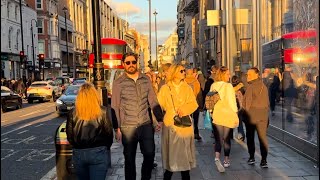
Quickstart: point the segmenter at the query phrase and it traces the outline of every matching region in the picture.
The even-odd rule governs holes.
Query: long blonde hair
[[[100,104],[101,106],[101,98],[92,83],[85,83],[80,87],[75,103],[75,116],[82,120],[94,120],[98,119],[101,115],[101,109]]]
[[[166,83],[173,81],[173,80],[178,72],[180,73],[179,71],[182,67],[183,69],[183,66],[179,64],[172,64],[169,68],[166,75]]]

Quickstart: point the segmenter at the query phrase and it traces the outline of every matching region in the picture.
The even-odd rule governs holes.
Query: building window
[[[39,19],[37,20],[38,34],[43,34],[44,33],[43,30],[43,19]]]
[[[15,20],[18,20],[18,17],[19,7],[20,6],[16,5],[15,10]]]
[[[45,54],[44,51],[45,53],[44,48],[44,42],[39,42],[38,45],[38,50],[39,54]]]
[[[20,30],[17,30],[16,41],[16,48],[15,46],[16,50],[18,50],[19,46],[19,40]]]
[[[12,35],[12,27],[9,28],[8,39],[8,46],[10,50],[12,47],[11,37]]]
[[[36,0],[36,9],[43,9],[42,6],[42,0]]]

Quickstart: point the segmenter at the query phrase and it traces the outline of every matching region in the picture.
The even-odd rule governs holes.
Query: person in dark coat
[[[292,104],[295,98],[296,100],[298,96],[298,92],[291,74],[291,71],[287,69],[285,72],[284,70],[282,84],[283,89],[282,89],[283,91],[285,107],[287,111],[287,113],[286,118],[288,122],[292,122],[293,121],[292,110]]]
[[[269,88],[268,86],[269,90],[269,95],[270,107],[272,114],[273,117],[275,115],[274,110],[275,112],[275,108],[276,102],[277,94],[279,91],[280,84],[280,80],[278,76],[275,75],[275,69],[272,68],[271,70],[271,74],[270,77],[272,78]]]
[[[255,141],[254,143],[255,135],[255,131],[257,131],[258,136],[260,144],[260,150],[262,158],[260,165],[263,169],[268,167],[267,161],[268,147],[267,134],[269,109],[269,104],[268,89],[262,81],[259,76],[259,69],[254,67],[248,70],[247,75],[248,86],[245,93],[243,101],[243,108],[245,111],[246,117],[247,119],[245,124],[246,126],[246,134],[247,140],[248,152],[250,156],[247,163],[250,165],[255,165]]]
[[[214,82],[214,79],[213,79],[215,75],[217,70],[218,70],[218,67],[214,65],[214,66],[211,67],[211,71],[209,72],[210,76],[209,74],[207,81],[205,82],[205,86],[203,92],[203,102],[205,102],[205,98],[207,94],[210,90],[211,86]],[[212,134],[211,137],[214,138],[214,130],[212,130]],[[205,110],[205,106],[203,106],[204,108]],[[213,126],[214,126],[213,122],[212,125]]]

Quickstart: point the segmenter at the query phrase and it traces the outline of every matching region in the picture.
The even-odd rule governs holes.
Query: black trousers
[[[154,130],[151,123],[137,127],[129,127],[121,128],[122,136],[122,143],[124,147],[123,153],[125,158],[125,180],[136,180],[136,162],[135,164],[136,157],[137,145],[139,141],[141,153],[143,154],[143,162],[141,170],[141,180],[150,180],[152,171],[155,153]]]
[[[246,130],[247,144],[248,148],[248,152],[250,156],[250,158],[254,158],[255,150],[255,140],[254,142],[255,136],[255,132],[256,130],[258,135],[260,146],[260,150],[262,158],[262,160],[266,160],[267,159],[268,149],[267,132],[268,122],[257,122],[256,124],[246,123],[245,122]]]
[[[194,134],[199,134],[198,124],[199,118],[199,109],[197,109],[192,115],[194,122],[193,120],[194,128]]]
[[[186,171],[181,171],[181,174],[182,180],[190,180],[190,173],[189,173],[190,171],[188,170]],[[173,173],[173,172],[166,170],[165,171],[163,180],[171,180]]]

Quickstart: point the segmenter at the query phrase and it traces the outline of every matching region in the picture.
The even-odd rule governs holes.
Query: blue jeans
[[[108,164],[107,147],[103,146],[99,147],[83,149],[73,149],[73,160],[76,172],[77,178],[79,180],[105,180],[108,167]]]

